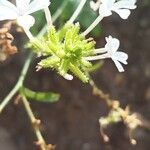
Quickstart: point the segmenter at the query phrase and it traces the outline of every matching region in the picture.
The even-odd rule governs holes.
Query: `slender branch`
[[[102,90],[97,87],[94,81],[90,78],[89,81],[90,84],[93,89],[93,94],[97,96],[98,96],[105,101],[108,106],[113,107],[111,106],[115,104],[113,102],[109,97],[109,95],[104,93]]]
[[[36,119],[36,117],[34,115],[29,103],[26,98],[23,94],[21,94],[22,100],[25,107],[27,113],[29,117],[35,133],[38,141],[36,143],[41,149],[42,150],[51,150],[55,147],[50,144],[48,146],[45,141],[39,128],[40,122],[40,120]]]
[[[54,23],[58,18],[61,14],[65,8],[68,2],[69,1],[67,1],[63,2],[63,3],[57,10],[52,17],[52,22]],[[47,25],[45,25],[41,30],[38,35],[39,36],[41,36],[45,34],[47,30]]]
[[[23,84],[24,81],[29,67],[33,56],[32,52],[30,55],[29,53],[29,56],[26,61],[22,70],[21,75],[18,80],[18,81],[12,90],[2,102],[0,105],[0,114],[2,112],[5,107],[13,97],[18,91]]]
[[[52,25],[52,20],[51,13],[49,9],[49,7],[46,7],[44,10],[47,22],[47,25],[50,26]]]
[[[128,108],[127,106],[125,109],[124,109],[120,107],[120,105],[119,101],[115,100],[109,98],[109,95],[108,95],[104,93],[103,92],[103,91],[99,89],[91,78],[90,77],[90,82],[89,80],[91,87],[92,85],[93,90],[93,94],[100,97],[100,99],[103,99],[106,103],[108,107],[109,105],[111,112],[110,110],[110,114],[109,112],[110,115],[112,110],[118,113],[118,114],[122,119],[122,120],[127,127],[128,127],[129,133],[129,137],[131,144],[136,145],[137,142],[136,141],[133,137],[133,131],[138,127],[142,127],[147,129],[150,130],[150,122],[144,118],[144,117],[137,113],[132,113]],[[100,132],[105,142],[107,142],[109,141],[109,137],[104,133],[102,124],[100,121]],[[104,126],[104,127],[108,127],[106,126],[108,125]],[[109,114],[108,117],[109,119]]]
[[[87,0],[81,0],[81,1],[77,8],[73,14],[68,22],[68,23],[72,24],[78,16],[82,10],[82,9],[84,6]]]

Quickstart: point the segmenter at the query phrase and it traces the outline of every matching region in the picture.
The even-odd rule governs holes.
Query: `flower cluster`
[[[93,65],[87,60],[85,60],[85,58],[92,55],[94,51],[95,41],[94,42],[92,38],[87,39],[79,33],[80,27],[79,23],[75,23],[77,24],[67,24],[61,29],[56,32],[55,26],[51,26],[48,30],[47,35],[39,39],[32,39],[30,43],[35,47],[33,47],[36,53],[40,56],[44,56],[45,58],[40,61],[37,66],[38,70],[42,68],[51,68],[56,69],[59,73],[61,75],[65,78],[69,80],[73,80],[73,76],[68,73],[68,72],[72,73],[77,77],[84,82],[87,82],[88,80],[86,73],[87,68],[91,67]]]
[[[136,8],[136,0],[97,0],[97,2],[92,1],[90,2],[91,6],[94,11],[99,10],[99,14],[95,21],[83,32],[79,32],[80,27],[79,23],[74,25],[75,18],[76,19],[83,7],[87,0],[81,0],[79,5],[77,9],[74,13],[71,18],[61,29],[57,31],[57,29],[53,26],[50,12],[48,8],[50,4],[50,0],[16,0],[16,6],[11,3],[7,0],[0,0],[0,20],[12,20],[16,19],[19,25],[21,25],[26,33],[30,39],[32,46],[34,46],[34,51],[39,55],[44,57],[38,65],[38,70],[41,68],[53,68],[58,71],[58,73],[64,77],[69,80],[73,79],[73,76],[69,73],[72,73],[84,82],[88,82],[88,76],[86,76],[87,72],[87,68],[92,66],[92,63],[89,61],[99,60],[109,58],[114,62],[119,72],[123,72],[124,69],[121,63],[127,64],[128,55],[124,52],[118,51],[120,45],[120,41],[116,38],[114,38],[110,35],[111,36],[106,37],[106,45],[102,48],[95,49],[95,43],[93,39],[86,39],[86,35],[91,32],[100,21],[104,18],[112,15],[112,12],[116,12],[122,19],[127,19],[131,12],[131,10]],[[46,17],[47,23],[49,26],[46,36],[44,36],[40,39],[38,38],[34,38],[29,30],[34,24],[35,20],[30,14],[42,9],[44,9]]]
[[[85,35],[87,35],[90,31],[94,29],[97,24],[105,17],[112,15],[112,12],[116,12],[122,19],[127,19],[129,16],[131,12],[130,9],[135,9],[136,7],[135,2],[136,4],[136,0],[98,0],[96,3],[93,1],[90,2],[91,8],[95,11],[99,9],[99,15],[95,21],[93,22],[87,30],[82,33]],[[104,48],[96,49],[95,52],[96,56],[87,57],[86,60],[91,60],[89,61],[95,60],[109,58],[111,58],[114,62],[119,72],[123,72],[124,70],[123,66],[120,64],[122,63],[126,65],[127,63],[128,56],[126,53],[117,51],[119,47],[120,43],[120,42],[118,39],[114,38],[111,36],[107,37],[106,38],[106,44]],[[100,55],[96,55],[100,53],[102,54]]]

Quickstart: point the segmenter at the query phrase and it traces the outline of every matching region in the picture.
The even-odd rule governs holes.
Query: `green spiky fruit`
[[[36,38],[32,40],[30,44],[34,47],[34,52],[35,52],[41,56],[45,56],[47,58],[43,58],[37,65],[41,68],[52,68],[58,71],[59,74],[63,76],[69,72],[73,73],[74,75],[84,82],[88,82],[88,78],[85,73],[86,69],[92,67],[92,64],[88,61],[84,59],[85,57],[90,56],[93,54],[94,46],[95,46],[95,42],[92,38],[87,39],[81,34],[79,33],[80,29],[80,27],[79,23],[75,23],[77,24],[67,24],[61,29],[57,31],[56,30],[54,26],[52,26],[48,29],[47,34],[43,37],[39,39]]]

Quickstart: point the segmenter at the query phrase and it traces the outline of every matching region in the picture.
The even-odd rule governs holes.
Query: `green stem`
[[[21,75],[18,80],[18,81],[12,90],[11,92],[10,90],[10,92],[2,102],[0,105],[0,114],[2,112],[5,107],[9,102],[15,94],[16,94],[23,84],[24,81],[29,67],[33,56],[32,52],[27,59],[22,70]]]
[[[54,23],[62,13],[66,6],[68,2],[69,1],[64,1],[63,3],[57,10],[53,15],[52,18],[52,22]],[[38,35],[38,37],[39,37],[45,34],[47,30],[47,23],[41,30]]]

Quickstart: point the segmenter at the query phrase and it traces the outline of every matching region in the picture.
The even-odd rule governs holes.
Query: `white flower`
[[[107,42],[105,46],[105,48],[107,51],[107,53],[102,55],[104,56],[103,57],[105,56],[107,58],[111,58],[114,62],[119,71],[119,72],[123,72],[124,70],[121,64],[122,63],[126,65],[127,65],[127,63],[128,55],[126,53],[119,51],[117,51],[120,45],[120,41],[118,39],[114,38],[113,39],[110,35],[109,37],[106,37],[106,42]]]
[[[35,20],[30,14],[42,9],[43,9],[49,6],[50,5],[50,1],[48,0],[32,0],[34,1],[28,0],[16,0],[16,6],[7,0],[0,0],[0,21],[5,20],[13,20],[17,19],[18,24],[23,27],[28,29],[34,25]]]
[[[135,5],[136,1],[137,0],[118,0],[120,1],[116,0],[101,0],[101,5],[99,7],[99,14],[104,17],[106,17],[112,15],[112,11],[116,12],[122,19],[127,19],[129,16],[131,12],[130,13],[130,9],[134,9],[138,6]]]
[[[119,51],[117,51],[120,45],[120,41],[118,39],[114,38],[111,36],[107,37],[106,38],[106,42],[107,42],[104,48],[95,50],[96,55],[97,54],[102,53],[104,54],[94,56],[86,57],[86,60],[90,60],[89,61],[102,59],[111,58],[114,62],[119,71],[120,72],[124,72],[124,69],[122,65],[120,64],[122,63],[126,65],[127,65],[127,63],[128,55],[126,53]]]

